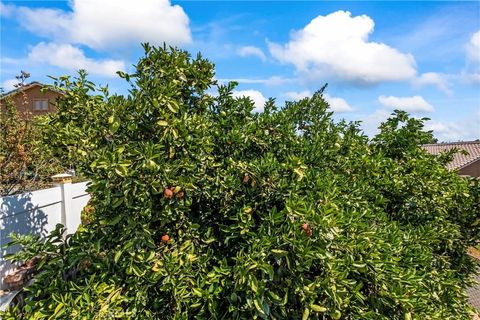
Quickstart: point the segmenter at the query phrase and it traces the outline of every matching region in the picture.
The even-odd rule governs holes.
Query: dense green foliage
[[[422,131],[423,122],[398,111],[381,128],[381,133],[370,142],[355,123],[333,122],[321,90],[312,97],[277,108],[273,100],[267,101],[264,112],[254,113],[251,99],[231,97],[235,84],[219,85],[213,80],[213,65],[200,57],[192,59],[186,52],[145,46],[146,54],[138,63],[134,74],[119,74],[132,85],[129,96],[110,95],[106,88],[98,89],[81,74],[77,79],[59,78],[56,86],[67,94],[58,103],[58,113],[47,122],[53,149],[59,157],[72,163],[91,181],[92,207],[88,223],[63,243],[59,234],[46,242],[21,237],[16,240],[24,245],[23,259],[40,254],[42,260],[36,280],[28,289],[24,304],[10,310],[3,318],[128,319],[446,319],[469,319],[469,309],[463,292],[474,264],[465,253],[467,247],[479,243],[479,185],[444,169],[443,160],[426,154],[419,146],[432,138],[430,133]]]

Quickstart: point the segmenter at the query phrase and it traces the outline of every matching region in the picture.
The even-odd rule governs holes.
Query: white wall
[[[7,274],[13,270],[13,266],[3,258],[5,254],[15,252],[19,248],[4,248],[3,246],[10,241],[9,233],[13,232],[19,234],[30,234],[44,236],[54,229],[59,222],[67,227],[67,233],[74,233],[81,223],[80,214],[83,208],[87,203],[90,197],[86,191],[87,186],[87,182],[74,184],[68,183],[52,188],[12,196],[0,197],[0,289],[5,289],[3,279]]]

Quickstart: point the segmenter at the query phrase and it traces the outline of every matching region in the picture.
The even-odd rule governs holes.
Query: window
[[[35,111],[40,110],[48,110],[48,99],[37,99],[32,102],[34,103],[33,108]]]

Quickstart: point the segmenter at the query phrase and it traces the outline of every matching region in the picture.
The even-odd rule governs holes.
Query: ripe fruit
[[[311,237],[313,233],[312,229],[309,227],[308,223],[303,223],[302,226],[303,231],[305,232],[308,237]]]
[[[171,189],[165,188],[164,192],[163,193],[164,197],[168,199],[171,199],[173,196],[173,191]]]
[[[163,241],[161,242],[167,243],[170,239],[170,238],[168,234],[164,234],[166,235],[163,235],[161,239]]]

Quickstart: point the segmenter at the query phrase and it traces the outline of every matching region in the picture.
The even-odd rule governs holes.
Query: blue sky
[[[125,92],[126,85],[114,73],[118,70],[129,71],[142,53],[139,43],[146,41],[160,45],[164,42],[181,47],[194,54],[199,51],[216,64],[216,78],[221,81],[235,80],[239,82],[235,95],[250,95],[260,110],[267,97],[275,97],[280,105],[285,101],[308,96],[328,82],[327,99],[335,113],[335,119],[362,120],[365,133],[374,134],[378,125],[397,107],[417,116],[431,118],[427,125],[441,141],[480,139],[480,2],[412,1],[358,1],[354,2],[324,1],[289,2],[285,1],[209,1],[127,0],[74,0],[70,1],[0,1],[1,24],[0,86],[11,90],[16,75],[22,70],[30,71],[32,80],[48,82],[47,75],[74,75],[76,70],[84,68],[89,71],[91,80],[100,84],[109,84],[112,91]]]

